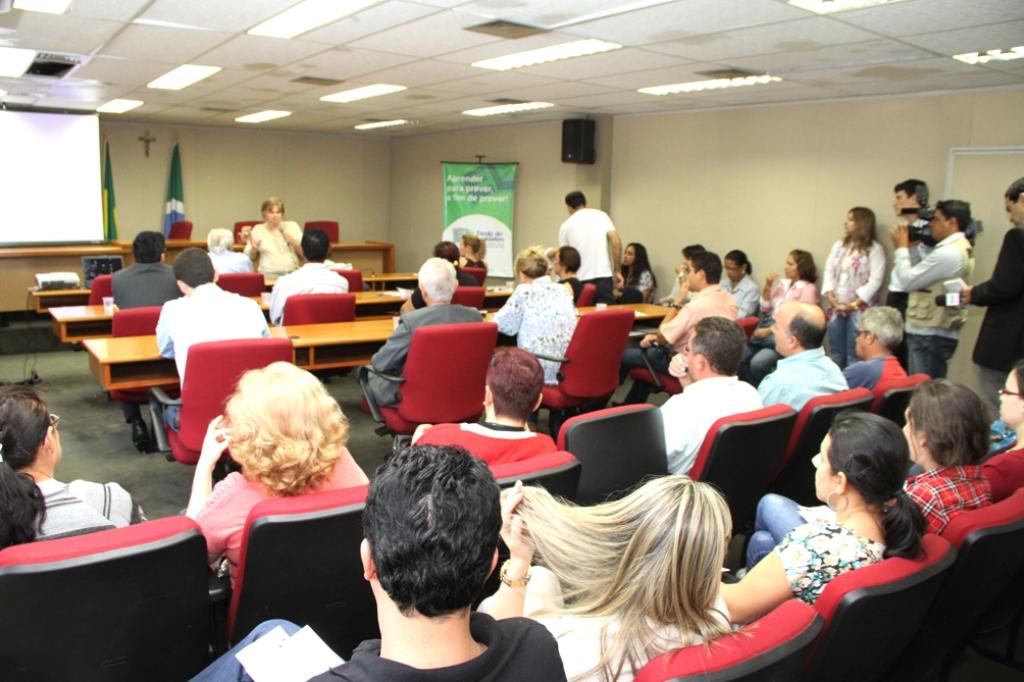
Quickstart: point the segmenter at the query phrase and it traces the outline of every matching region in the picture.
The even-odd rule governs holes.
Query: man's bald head
[[[776,349],[782,356],[788,357],[804,351],[821,347],[826,331],[826,319],[820,306],[792,300],[781,305],[775,314],[775,322],[773,329],[775,333]]]

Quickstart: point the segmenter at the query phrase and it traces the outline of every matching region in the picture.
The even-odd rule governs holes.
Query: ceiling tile
[[[841,21],[889,36],[903,36],[962,28],[1024,18],[1024,4],[1018,0],[990,0],[967,2],[963,0],[908,0],[864,10],[845,12],[835,17]]]
[[[73,0],[67,14],[73,17],[85,17],[123,21],[130,21],[153,0]]]
[[[346,80],[415,61],[413,57],[391,53],[346,47],[342,47],[300,60],[290,65],[287,69],[295,76],[312,76]],[[343,85],[331,91],[344,89]]]
[[[420,60],[403,64],[399,66],[379,71],[375,71],[370,74],[374,80],[386,83],[400,83],[409,87],[424,86],[456,80],[475,77],[483,73],[480,69],[474,68],[466,65],[436,60]]]
[[[141,16],[146,19],[162,21],[189,26],[196,25],[215,30],[233,32],[243,32],[295,4],[296,0],[156,0]]]
[[[478,22],[473,16],[448,11],[436,14],[363,38],[351,43],[355,47],[385,51],[421,57],[432,57],[499,40],[495,37],[463,29]]]
[[[478,76],[446,82],[436,86],[447,91],[462,93],[477,93],[504,92],[509,90],[546,85],[557,82],[553,79],[529,74],[519,71],[493,72],[477,69]]]
[[[932,53],[889,39],[880,39],[866,42],[835,45],[813,50],[798,50],[755,56],[729,59],[729,65],[739,68],[768,72],[776,75],[797,74],[827,69],[858,67],[866,67],[878,64],[906,63],[935,57]]]
[[[901,39],[906,42],[933,51],[938,54],[951,56],[955,54],[970,52],[983,52],[993,48],[1005,49],[1024,43],[1024,20],[1016,20],[986,26],[969,28],[910,36]]]
[[[121,85],[142,86],[175,67],[177,64],[152,62],[144,60],[133,60],[110,57],[96,56],[87,64],[77,69],[73,74],[73,78],[88,79],[93,79],[112,84]]]
[[[130,25],[101,51],[104,55],[127,58],[172,63],[176,65],[187,63],[231,37],[229,33],[214,31],[199,31],[147,26]]]
[[[202,63],[221,66],[225,68],[246,69],[257,71],[263,71],[281,67],[330,49],[327,45],[299,40],[284,40],[260,36],[240,35],[196,58]]]
[[[344,18],[329,25],[315,30],[303,35],[303,39],[337,45],[345,44],[363,37],[413,21],[440,11],[437,7],[427,7],[422,4],[395,0],[370,7],[353,16]]]
[[[526,73],[555,77],[567,80],[575,80],[588,79],[602,76],[683,65],[690,61],[678,57],[639,49],[626,48],[621,50],[533,66],[520,69]]]
[[[114,21],[30,12],[14,11],[6,14],[0,14],[0,26],[17,31],[0,44],[30,49],[83,54],[90,54],[101,47],[120,30],[121,24]]]

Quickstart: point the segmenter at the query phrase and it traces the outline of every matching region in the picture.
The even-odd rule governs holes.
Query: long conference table
[[[54,335],[63,343],[76,343],[87,339],[111,336],[113,312],[100,305],[71,305],[48,308]],[[355,293],[357,319],[390,318],[397,313],[404,301],[404,297],[397,291],[364,291]],[[501,307],[511,294],[511,290],[503,287],[485,289],[484,309],[495,311]],[[259,298],[254,298],[266,313],[268,308]]]
[[[391,318],[379,318],[327,324],[299,325],[271,328],[271,335],[276,338],[290,338],[293,345],[293,362],[302,369],[313,370],[349,368],[369,363],[372,356],[384,343],[393,331],[394,324]],[[174,361],[160,356],[155,335],[134,337],[113,337],[85,339],[82,343],[89,355],[90,370],[104,390],[178,385],[178,378]],[[671,309],[653,304],[628,304],[609,308],[625,308],[634,310],[636,324],[657,325]],[[595,307],[579,308],[581,316],[595,312]]]

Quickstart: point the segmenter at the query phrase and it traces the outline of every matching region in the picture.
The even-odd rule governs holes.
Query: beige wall
[[[476,155],[484,155],[484,162],[519,161],[514,216],[514,251],[533,244],[556,245],[559,225],[566,217],[564,194],[575,189],[583,191],[592,207],[607,207],[610,180],[612,127],[610,119],[598,119],[595,139],[597,162],[593,165],[562,163],[561,158],[561,123],[557,121],[534,124],[493,127],[396,139],[392,142],[391,177],[390,239],[397,245],[397,270],[415,270],[430,253],[432,247],[440,238],[443,228],[443,215],[440,162],[445,161],[473,161]]]
[[[306,220],[331,219],[339,221],[342,241],[388,238],[390,141],[384,138],[226,128],[121,123],[104,120],[101,125],[101,137],[110,144],[119,219],[119,238],[129,240],[143,229],[161,229],[172,146],[178,142],[182,161],[186,217],[194,223],[193,237],[202,240],[212,227],[232,227],[235,221],[260,218],[260,205],[267,196],[278,195],[286,204],[286,217],[302,224]],[[138,138],[147,130],[154,138],[148,159]]]

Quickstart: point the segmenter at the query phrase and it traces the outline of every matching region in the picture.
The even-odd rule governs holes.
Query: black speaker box
[[[562,161],[570,163],[591,164],[595,162],[594,136],[595,132],[595,122],[590,119],[567,119],[563,121],[562,138]]]

